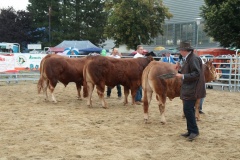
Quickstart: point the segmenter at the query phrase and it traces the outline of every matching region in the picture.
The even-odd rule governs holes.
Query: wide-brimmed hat
[[[179,45],[178,50],[184,50],[189,51],[194,50],[193,46],[192,48],[190,42],[186,41],[182,41],[184,42],[180,42],[180,47]]]

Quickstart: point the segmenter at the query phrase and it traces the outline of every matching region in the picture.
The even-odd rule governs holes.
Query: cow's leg
[[[108,109],[108,106],[104,98],[105,84],[103,83],[99,85],[96,85],[97,92],[99,97],[102,104],[102,107],[106,109],[107,107]]]
[[[144,120],[146,124],[148,120],[149,119],[148,110],[152,97],[152,93],[154,92],[150,91],[144,91],[143,99],[143,103],[144,115]]]
[[[87,82],[88,95],[87,106],[92,107],[92,95],[94,87],[94,84],[93,84],[89,82]]]
[[[43,81],[43,92],[45,95],[45,101],[48,101],[47,86],[48,88],[49,82],[49,81],[45,79]]]
[[[49,89],[52,97],[52,101],[55,103],[57,103],[57,101],[53,93],[57,83],[51,83],[50,81],[49,85]]]
[[[166,123],[165,114],[165,110],[166,96],[162,95],[162,96],[157,95],[159,100],[159,105],[158,103],[160,112],[161,119],[161,123],[164,124]]]
[[[123,101],[124,105],[128,105],[128,98],[129,92],[129,88],[128,88],[124,86],[124,103]]]
[[[77,83],[76,84],[77,92],[78,95],[77,99],[82,100],[81,93],[80,94],[81,88],[81,84]]]
[[[196,100],[195,105],[195,116],[197,121],[201,120],[200,119],[199,111],[200,105],[200,101],[201,99],[200,98]]]

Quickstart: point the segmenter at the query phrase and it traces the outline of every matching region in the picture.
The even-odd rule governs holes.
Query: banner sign
[[[24,53],[26,54],[16,53],[18,54],[14,54],[15,64],[15,70],[39,70],[40,66],[40,63],[42,59],[47,55],[45,54],[34,54]]]
[[[17,53],[13,54],[0,54],[0,72],[7,72],[17,70],[15,71],[24,70],[39,70],[41,60],[48,54],[38,54],[20,53]]]
[[[0,54],[0,72],[4,72],[9,70],[13,70],[15,69],[15,65],[14,56],[12,55],[8,55]]]

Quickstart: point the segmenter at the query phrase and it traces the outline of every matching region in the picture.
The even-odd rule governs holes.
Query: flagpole
[[[49,6],[49,43],[51,47],[51,6]]]

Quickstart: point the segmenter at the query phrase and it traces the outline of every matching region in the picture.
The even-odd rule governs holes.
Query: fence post
[[[234,74],[235,72],[234,77],[234,90],[235,92],[238,88],[239,82],[239,76],[236,76],[240,73],[238,71],[237,73],[238,67],[238,52],[240,49],[237,49],[236,52],[235,58],[236,57],[235,61]]]

